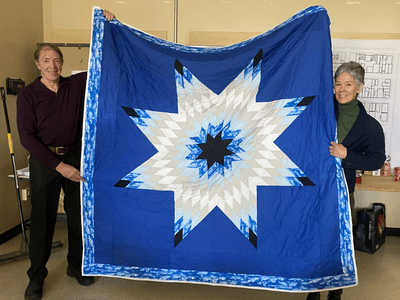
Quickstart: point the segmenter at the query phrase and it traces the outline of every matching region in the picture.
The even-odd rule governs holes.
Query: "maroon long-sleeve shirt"
[[[58,92],[56,93],[50,90],[40,81],[41,77],[39,77],[33,82],[19,91],[17,99],[17,124],[21,144],[34,156],[42,162],[54,169],[61,161],[55,154],[50,151],[49,146],[71,146],[80,143],[82,134],[83,112],[87,73],[85,72],[67,77],[60,77]]]

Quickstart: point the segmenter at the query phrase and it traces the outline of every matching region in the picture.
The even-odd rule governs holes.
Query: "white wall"
[[[360,190],[356,190],[354,196],[355,194],[355,205],[356,209],[365,208],[372,208],[372,203],[381,203],[385,204],[386,214],[386,226],[392,228],[400,228],[400,194],[397,192],[384,192],[378,191]]]
[[[378,39],[390,37],[400,39],[400,2],[395,0],[345,1],[321,0],[317,1],[303,0],[190,0],[85,0],[43,0],[44,23],[44,40],[51,42],[69,42],[73,40],[80,42],[88,42],[90,37],[91,13],[92,6],[97,6],[112,11],[116,15],[117,19],[144,31],[151,30],[168,31],[168,41],[174,41],[174,12],[176,7],[178,13],[178,43],[189,45],[189,31],[225,31],[264,32],[280,24],[299,11],[313,5],[321,5],[326,8],[330,17],[332,37],[337,38],[347,38]],[[174,2],[178,3],[177,8]]]

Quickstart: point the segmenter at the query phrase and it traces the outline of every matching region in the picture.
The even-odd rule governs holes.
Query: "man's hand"
[[[56,167],[56,171],[58,171],[61,175],[70,180],[76,182],[81,182],[79,181],[85,182],[85,178],[81,177],[79,170],[72,166],[62,162]]]
[[[115,17],[115,15],[109,11],[107,10],[103,10],[103,13],[106,19],[109,21],[113,20]]]
[[[343,159],[345,159],[347,156],[347,148],[342,145],[343,144],[338,144],[332,141],[331,144],[331,146],[329,146],[329,151],[332,156],[337,157]]]

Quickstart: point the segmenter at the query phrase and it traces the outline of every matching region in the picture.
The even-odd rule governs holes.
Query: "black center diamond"
[[[235,154],[227,148],[233,139],[228,139],[222,140],[222,132],[219,132],[214,139],[209,133],[207,137],[206,143],[198,144],[202,151],[202,153],[195,159],[206,159],[207,161],[208,169],[210,169],[215,162],[216,162],[223,166],[224,164],[224,157],[230,155]]]

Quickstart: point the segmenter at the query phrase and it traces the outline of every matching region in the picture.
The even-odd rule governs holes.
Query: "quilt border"
[[[339,275],[319,278],[289,278],[273,276],[265,276],[253,274],[241,274],[150,268],[130,267],[101,264],[97,264],[94,259],[94,192],[93,183],[94,161],[96,144],[95,140],[97,120],[98,98],[100,87],[100,81],[104,27],[105,18],[100,8],[94,6],[93,11],[92,33],[89,62],[88,79],[85,101],[82,156],[81,169],[86,182],[81,184],[82,219],[83,241],[84,242],[82,274],[168,282],[184,282],[252,288],[291,292],[305,292],[348,287],[357,285],[357,275],[352,237],[352,227],[348,202],[348,190],[344,178],[340,159],[335,159],[339,199],[340,248],[343,273]],[[110,22],[116,25],[127,26],[135,33],[145,39],[158,44],[183,51],[195,53],[205,52],[212,53],[244,46],[253,41],[267,35],[291,22],[304,16],[326,10],[320,6],[313,6],[299,12],[285,22],[262,34],[240,43],[225,47],[211,48],[184,46],[157,38],[116,20]]]

